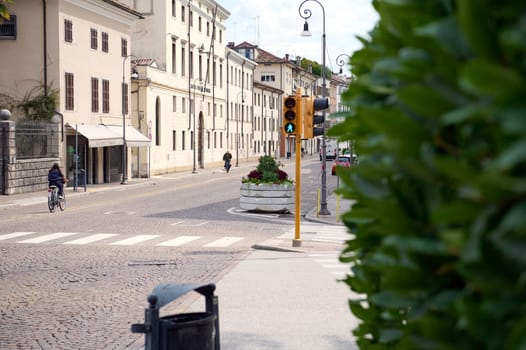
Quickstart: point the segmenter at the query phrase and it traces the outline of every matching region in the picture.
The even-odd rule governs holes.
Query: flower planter
[[[241,190],[240,207],[245,210],[251,211],[280,212],[293,211],[295,204],[295,186],[292,184],[268,184],[242,183]]]

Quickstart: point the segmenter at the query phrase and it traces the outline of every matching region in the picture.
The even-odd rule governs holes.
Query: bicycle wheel
[[[48,196],[48,207],[50,212],[53,212],[55,207],[55,198],[53,190]]]
[[[63,194],[61,199],[59,196],[58,201],[58,205],[61,211],[64,211],[66,207],[66,201],[65,194]]]

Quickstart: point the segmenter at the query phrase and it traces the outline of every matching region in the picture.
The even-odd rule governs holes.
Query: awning
[[[138,131],[138,130],[131,126],[127,125],[125,132],[126,143],[128,147],[143,147],[150,146],[150,139]],[[120,136],[122,141],[122,134],[123,130],[122,126],[111,125],[106,127],[108,128]]]
[[[117,125],[89,124],[78,124],[73,126],[66,124],[69,127],[76,130],[88,140],[88,147],[93,148],[101,147],[118,146],[123,145],[123,138],[122,134],[123,130],[122,126]],[[128,147],[139,147],[150,146],[150,139],[145,136],[132,126],[126,126],[126,143]]]

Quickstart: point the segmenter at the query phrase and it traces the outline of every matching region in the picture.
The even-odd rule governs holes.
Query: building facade
[[[23,118],[21,111],[16,109],[16,104],[31,93],[47,95],[56,93],[57,99],[56,112],[60,119],[60,127],[65,135],[60,144],[59,159],[68,177],[73,178],[75,172],[82,168],[84,180],[93,183],[119,181],[126,171],[123,160],[129,149],[124,148],[124,125],[131,124],[127,111],[129,107],[128,89],[129,85],[129,62],[122,62],[131,50],[130,30],[133,23],[141,18],[140,14],[114,1],[100,0],[85,1],[79,0],[51,0],[40,2],[25,0],[19,0],[8,6],[14,19],[15,36],[0,41],[3,62],[12,62],[0,65],[0,94],[3,103],[14,109],[14,120]],[[128,135],[129,145],[147,146],[150,142],[129,126]],[[10,106],[6,100],[13,101]]]

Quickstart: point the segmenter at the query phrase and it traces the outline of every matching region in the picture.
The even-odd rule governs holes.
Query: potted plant
[[[294,182],[289,178],[287,173],[279,168],[284,165],[270,156],[263,156],[259,158],[259,162],[256,168],[250,172],[247,176],[242,178],[241,190],[240,207],[245,210],[254,211],[277,212],[285,212],[290,211],[294,208],[295,190]]]

